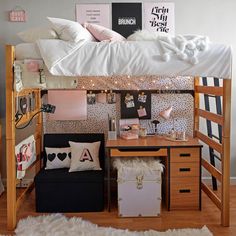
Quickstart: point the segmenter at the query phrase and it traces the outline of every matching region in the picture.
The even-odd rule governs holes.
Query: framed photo
[[[131,90],[121,91],[121,119],[135,118],[144,119],[151,119],[151,92],[148,91],[142,92]]]
[[[175,33],[175,18],[174,7],[174,3],[170,2],[161,2],[153,3],[155,2],[150,3],[146,2],[145,4],[144,2],[144,28],[150,31],[159,32],[169,33],[174,35]]]
[[[116,93],[112,92],[109,92],[107,95],[107,102],[108,104],[112,104],[116,103]]]
[[[140,29],[141,31],[142,27],[142,3],[138,2],[140,3],[112,3],[112,29],[117,32],[119,33],[126,38],[137,30]]]
[[[90,90],[90,93],[87,94],[87,104],[92,105],[96,103],[96,96],[94,92],[93,94]]]
[[[101,25],[108,28],[111,28],[110,19],[110,5],[108,4],[76,4],[76,21],[82,24],[86,22],[96,24]]]

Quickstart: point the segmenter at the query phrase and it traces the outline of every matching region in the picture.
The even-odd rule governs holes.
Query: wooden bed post
[[[199,82],[200,78],[198,77],[194,77],[194,105],[193,114],[194,112],[193,117],[194,117],[193,126],[193,137],[196,137],[196,131],[200,130],[199,129],[199,116],[196,111],[197,108],[199,108],[199,101],[200,103],[199,93],[196,93],[196,86],[198,86],[200,81]]]
[[[16,173],[15,150],[15,116],[14,118],[15,110],[15,103],[13,87],[13,70],[12,66],[14,62],[15,55],[14,51],[14,47],[7,45],[6,48],[6,150],[7,172],[7,226],[8,230],[13,230],[16,225]]]
[[[229,209],[230,203],[230,171],[230,138],[231,116],[231,80],[226,78],[223,82],[223,127],[222,142],[223,146],[222,165],[222,186],[221,197],[222,201],[221,218],[221,222],[222,226],[229,226],[230,220],[230,207]]]

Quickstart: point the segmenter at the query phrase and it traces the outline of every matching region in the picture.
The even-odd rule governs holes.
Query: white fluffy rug
[[[112,228],[100,227],[96,225],[77,217],[68,218],[61,214],[52,214],[50,215],[45,215],[34,217],[29,217],[25,219],[21,219],[18,224],[15,232],[17,236],[212,236],[212,234],[205,225],[202,229],[186,229],[168,230],[165,232],[160,232],[152,230],[139,232],[135,231],[124,230]]]

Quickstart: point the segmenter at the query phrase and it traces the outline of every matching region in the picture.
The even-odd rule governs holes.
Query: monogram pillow
[[[45,169],[53,169],[66,168],[70,168],[71,158],[71,149],[70,147],[62,148],[53,148],[45,147],[47,158],[46,165]]]
[[[72,155],[71,156],[71,163],[70,167],[69,172],[81,171],[90,170],[101,170],[99,160],[99,150],[101,142],[85,143],[78,143],[69,141],[70,146]]]

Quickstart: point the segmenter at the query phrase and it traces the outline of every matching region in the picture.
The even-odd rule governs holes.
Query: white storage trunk
[[[121,171],[118,170],[118,180],[117,178],[118,186],[118,212],[120,217],[141,217],[159,216],[161,207],[161,170],[148,170],[138,171],[133,168],[126,167]]]

